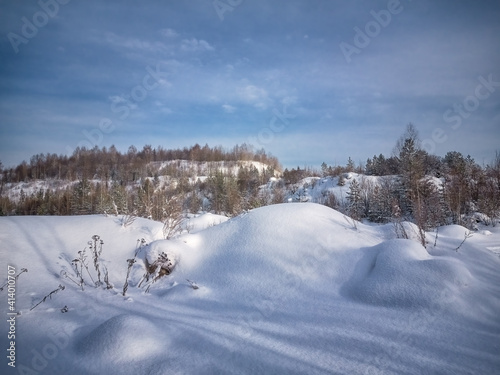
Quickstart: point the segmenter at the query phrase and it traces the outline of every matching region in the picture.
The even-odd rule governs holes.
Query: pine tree
[[[346,167],[346,172],[354,172],[355,168],[355,164],[353,160],[349,156],[348,161]]]
[[[419,204],[420,199],[419,186],[420,181],[424,176],[425,169],[424,168],[425,152],[420,150],[420,142],[416,128],[410,123],[405,132],[398,141],[395,148],[395,152],[398,159],[399,169],[399,173],[401,177],[401,183],[400,206],[403,210],[403,214],[414,216],[415,209]]]
[[[226,199],[225,205],[225,212],[233,216],[238,215],[242,210],[241,203],[241,199],[238,187],[237,178],[231,176],[226,177],[224,187],[225,193],[224,195]]]
[[[96,213],[105,214],[109,214],[113,212],[113,206],[112,206],[110,193],[104,184],[100,183],[96,184],[95,192],[96,210],[95,208]]]
[[[365,173],[368,175],[375,175],[374,166],[373,162],[371,158],[368,158],[365,167]]]
[[[71,197],[71,211],[72,215],[83,215],[92,213],[92,192],[90,182],[86,179],[82,179],[76,183],[73,187]]]
[[[370,221],[375,222],[384,222],[384,215],[383,198],[381,192],[381,187],[377,185],[374,188],[372,193],[369,197],[369,206],[368,217]]]
[[[224,209],[225,193],[224,181],[225,177],[222,171],[216,170],[207,180],[207,187],[210,193],[211,197],[212,209],[217,213],[222,213],[223,209]]]
[[[361,193],[361,188],[358,182],[353,178],[350,185],[348,193],[347,191],[348,208],[348,212],[351,217],[356,220],[360,220],[362,218],[364,207],[364,205]]]
[[[324,177],[328,176],[328,167],[326,163],[324,161],[321,165],[322,175],[322,177]]]

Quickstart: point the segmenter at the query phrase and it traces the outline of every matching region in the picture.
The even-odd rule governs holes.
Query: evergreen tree
[[[235,216],[242,212],[240,193],[238,187],[237,179],[233,176],[229,176],[225,178],[224,189],[224,195],[226,200],[224,207],[225,207],[224,211],[231,216]]]
[[[349,156],[348,161],[346,167],[346,172],[354,172],[355,168],[355,164],[353,160]]]
[[[360,220],[362,217],[364,209],[364,205],[361,193],[361,188],[359,184],[356,179],[353,179],[350,184],[349,189],[347,193],[348,207],[348,212],[351,217],[356,220]]]
[[[328,167],[326,163],[324,161],[321,165],[322,177],[324,177],[328,176]]]
[[[224,184],[225,177],[222,171],[217,169],[207,180],[207,186],[211,199],[212,209],[217,213],[222,213],[224,209],[224,202],[226,198],[226,193]]]
[[[370,221],[383,223],[389,221],[392,215],[393,210],[394,196],[394,187],[390,179],[391,178],[382,178],[380,185],[376,185],[373,189],[368,198],[369,202],[369,207],[368,216]]]
[[[401,186],[402,190],[400,196],[400,206],[403,210],[403,214],[413,215],[415,206],[419,205],[421,199],[419,191],[419,182],[424,176],[424,159],[425,153],[420,150],[420,142],[416,128],[412,124],[408,124],[405,134],[397,141],[395,152],[397,152],[397,156],[399,164],[399,173],[401,177]]]
[[[373,162],[371,158],[368,158],[365,167],[365,174],[370,175],[375,175],[375,172]]]
[[[71,215],[83,215],[92,213],[92,191],[90,183],[87,179],[82,179],[73,186],[71,198]]]
[[[101,183],[97,183],[95,189],[95,203],[96,207],[95,209],[95,213],[105,214],[109,214],[113,213],[113,206],[112,206],[110,193],[106,187],[106,184]]]

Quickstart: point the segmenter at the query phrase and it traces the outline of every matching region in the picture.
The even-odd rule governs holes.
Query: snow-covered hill
[[[156,179],[150,176],[156,175],[158,180],[157,189],[170,186],[175,188],[178,182],[179,176],[186,176],[192,185],[198,181],[205,181],[208,177],[213,175],[216,171],[223,174],[237,176],[240,168],[252,169],[256,171],[260,174],[264,174],[270,167],[262,162],[244,160],[236,161],[204,162],[200,162],[185,160],[172,160],[161,162],[150,162],[146,168],[149,172],[150,177],[137,178],[135,181],[130,181],[130,186],[139,186],[147,179],[152,182]],[[19,201],[22,195],[29,196],[40,191],[53,190],[51,191],[63,190],[77,184],[79,180],[68,180],[53,178],[48,179],[32,180],[24,182],[8,182],[3,185],[0,191],[0,196],[4,196],[15,202]],[[106,181],[93,176],[89,181],[92,185],[101,184],[105,184]],[[279,176],[278,170],[273,170],[274,176]],[[108,179],[108,184],[112,186],[112,181]]]
[[[500,367],[500,259],[496,253],[500,244],[500,227],[479,231],[461,245],[467,229],[457,226],[441,227],[435,248],[435,233],[427,233],[429,244],[426,250],[417,241],[396,239],[391,225],[371,226],[353,222],[337,211],[312,203],[291,203],[260,208],[206,229],[198,228],[173,240],[161,240],[162,224],[139,218],[125,228],[116,217],[92,216],[62,217],[0,217],[1,260],[0,281],[7,280],[8,265],[15,267],[18,274],[23,266],[29,271],[20,275],[16,284],[16,319],[15,328],[16,368],[10,368],[5,357],[1,373],[44,374],[412,374],[432,373],[449,374],[497,374]],[[113,289],[91,287],[90,275],[97,277],[89,255],[89,274],[83,269],[86,284],[83,291],[63,274],[76,278],[71,262],[86,245],[96,233],[104,242],[100,262],[108,270]],[[147,266],[164,252],[174,267],[172,272],[155,281],[142,281]],[[129,262],[137,252],[136,262],[131,267],[126,296],[121,296]],[[8,349],[8,323],[4,322],[1,332],[2,348]],[[65,287],[30,312],[31,307],[60,285]],[[4,289],[3,315],[8,313],[7,293]],[[207,217],[198,219],[198,226],[207,221]]]
[[[301,180],[299,182],[288,187],[287,192],[287,201],[292,202],[310,202],[323,204],[329,194],[334,195],[337,201],[341,204],[345,204],[347,198],[351,183],[355,180],[363,186],[373,186],[380,185],[384,179],[394,180],[397,176],[369,176],[352,172],[348,172],[336,177],[326,176],[328,177],[308,177]],[[267,187],[270,188],[271,181]],[[340,178],[343,180],[339,183]]]

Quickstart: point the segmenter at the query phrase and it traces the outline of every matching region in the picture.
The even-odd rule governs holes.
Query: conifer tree
[[[355,164],[353,160],[349,156],[348,161],[346,167],[346,172],[354,172],[355,168]]]
[[[351,217],[356,220],[360,220],[362,218],[364,206],[362,197],[361,192],[361,188],[359,184],[356,179],[353,179],[349,187],[349,191],[347,192],[348,208],[348,212]]]
[[[83,215],[92,213],[92,191],[90,183],[87,179],[81,179],[73,186],[71,198],[71,213],[74,215]]]

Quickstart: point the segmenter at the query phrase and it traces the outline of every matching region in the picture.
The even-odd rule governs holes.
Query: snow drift
[[[376,304],[388,307],[415,308],[422,307],[429,307],[437,301],[442,301],[445,297],[455,299],[461,298],[460,288],[468,286],[473,278],[463,262],[447,257],[432,257],[423,246],[415,242],[399,239],[386,241],[367,250],[366,255],[354,273],[352,285],[347,288],[346,295],[363,302]]]
[[[316,204],[298,203],[264,207],[203,230],[201,228],[172,240],[161,240],[161,223],[140,219],[124,228],[116,217],[0,217],[1,256],[4,263],[30,269],[18,279],[16,308],[22,313],[17,319],[17,370],[27,373],[63,374],[67,373],[174,374],[272,373],[287,374],[342,374],[499,373],[498,346],[500,335],[500,258],[490,250],[500,243],[500,228],[488,228],[488,235],[477,233],[455,251],[464,236],[461,228],[441,228],[434,248],[435,233],[427,233],[430,242],[426,250],[417,241],[396,239],[391,225],[370,226],[355,222],[336,211]],[[104,240],[102,260],[108,270],[114,289],[94,288],[89,281],[83,290],[60,274],[62,270],[72,275],[71,261],[95,233]],[[148,294],[140,283],[144,276],[146,260],[152,261],[164,252],[175,262],[173,272],[151,283]],[[60,283],[67,288],[29,312],[31,307]],[[127,261],[136,255],[136,261],[131,268],[127,293],[123,297],[122,288],[127,272]],[[1,269],[0,277],[6,279],[6,269]],[[4,346],[7,335],[4,330],[1,334]]]

